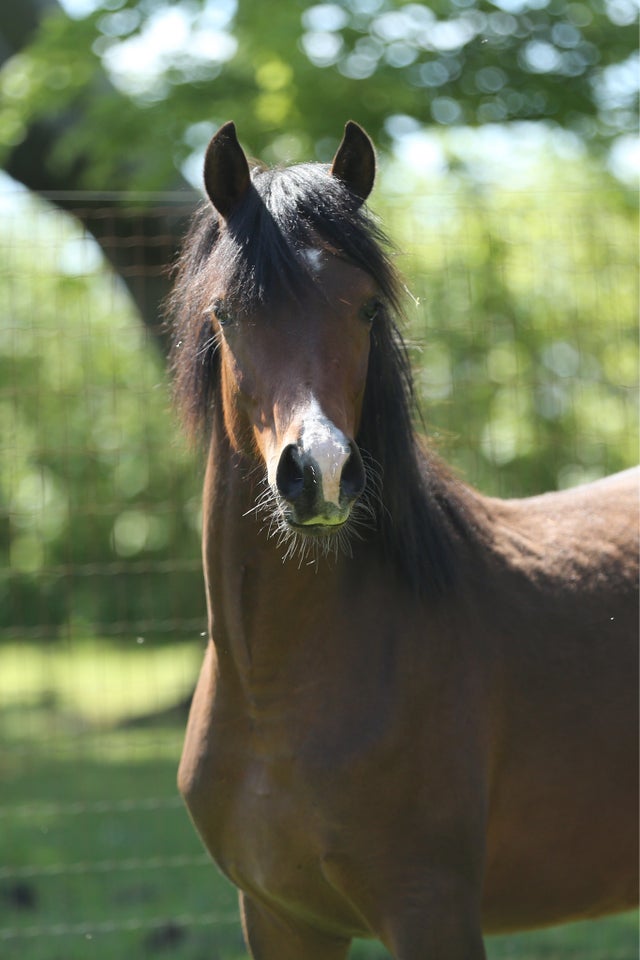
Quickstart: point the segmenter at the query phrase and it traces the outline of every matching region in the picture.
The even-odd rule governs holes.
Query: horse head
[[[356,211],[372,189],[375,172],[375,154],[368,136],[354,123],[349,123],[331,166],[308,164],[290,168],[295,173],[285,182],[253,175],[231,122],[214,134],[206,153],[204,173],[205,189],[218,217],[217,260],[228,267],[209,272],[207,312],[218,354],[221,405],[226,433],[233,450],[263,464],[267,487],[259,502],[270,507],[280,531],[320,540],[346,527],[366,486],[366,471],[357,441],[368,374],[371,332],[381,307],[381,294],[375,277],[345,255],[344,251],[308,220],[303,230],[291,222],[309,202],[309,184],[318,195],[334,190]],[[281,282],[274,284],[274,275],[261,282],[256,279],[266,260]],[[277,290],[274,296],[265,295],[265,285]],[[255,295],[246,296],[250,285]]]

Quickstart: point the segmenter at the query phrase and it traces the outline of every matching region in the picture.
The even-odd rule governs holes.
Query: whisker
[[[387,510],[382,497],[383,473],[380,463],[367,451],[361,451],[366,477],[365,490],[352,507],[350,515],[344,525],[322,537],[304,536],[292,529],[285,518],[280,498],[269,482],[263,466],[252,467],[246,474],[255,484],[256,494],[254,502],[242,516],[264,517],[258,532],[265,534],[267,539],[274,541],[275,549],[281,552],[282,563],[296,562],[299,570],[304,566],[318,566],[321,560],[330,563],[335,563],[341,555],[353,559],[353,547],[355,542],[362,542],[377,528],[380,515]],[[261,469],[262,475],[256,482],[255,475]]]
[[[220,344],[220,338],[217,332],[214,332],[211,337],[201,344],[195,354],[196,359],[203,361],[210,356],[214,355],[218,349]]]

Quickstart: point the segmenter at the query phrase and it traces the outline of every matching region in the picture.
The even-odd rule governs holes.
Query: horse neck
[[[257,496],[263,489],[261,472],[257,466],[233,454],[224,435],[213,440],[208,462],[203,499],[203,554],[211,636],[217,653],[218,669],[237,680],[248,697],[252,683],[261,683],[261,677],[278,675],[285,686],[287,675],[287,664],[300,657],[304,646],[311,648],[318,637],[319,625],[313,618],[324,619],[343,595],[349,575],[347,557],[319,561],[315,564],[299,564],[295,558],[283,562],[283,548],[277,546],[277,536],[268,537],[269,520],[254,510]]]

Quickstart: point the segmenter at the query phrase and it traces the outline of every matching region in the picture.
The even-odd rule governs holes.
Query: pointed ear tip
[[[344,132],[347,134],[356,135],[372,144],[372,140],[366,131],[360,124],[353,120],[348,120],[345,125]]]
[[[212,153],[216,152],[218,148],[226,143],[233,142],[238,142],[235,123],[232,121],[228,121],[218,128],[211,137],[207,146],[205,153],[205,162]]]
[[[237,137],[235,123],[232,121],[228,121],[216,130],[209,142],[205,151],[204,159],[205,181],[207,177],[207,172],[211,166],[217,163],[221,157],[227,155],[230,149],[241,150],[241,148]]]
[[[222,139],[232,139],[237,140],[236,126],[234,121],[230,120],[225,123],[217,129],[212,138],[212,142]]]

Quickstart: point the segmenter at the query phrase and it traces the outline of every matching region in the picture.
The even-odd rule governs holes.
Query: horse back
[[[492,501],[491,511],[495,529],[493,546],[511,568],[521,571],[533,583],[545,585],[551,603],[555,591],[564,604],[571,593],[584,602],[590,595],[599,602],[606,602],[606,598],[633,601],[638,591],[638,552],[640,469],[630,469],[595,482],[571,489],[519,500]],[[616,612],[612,607],[610,616],[615,618]]]

